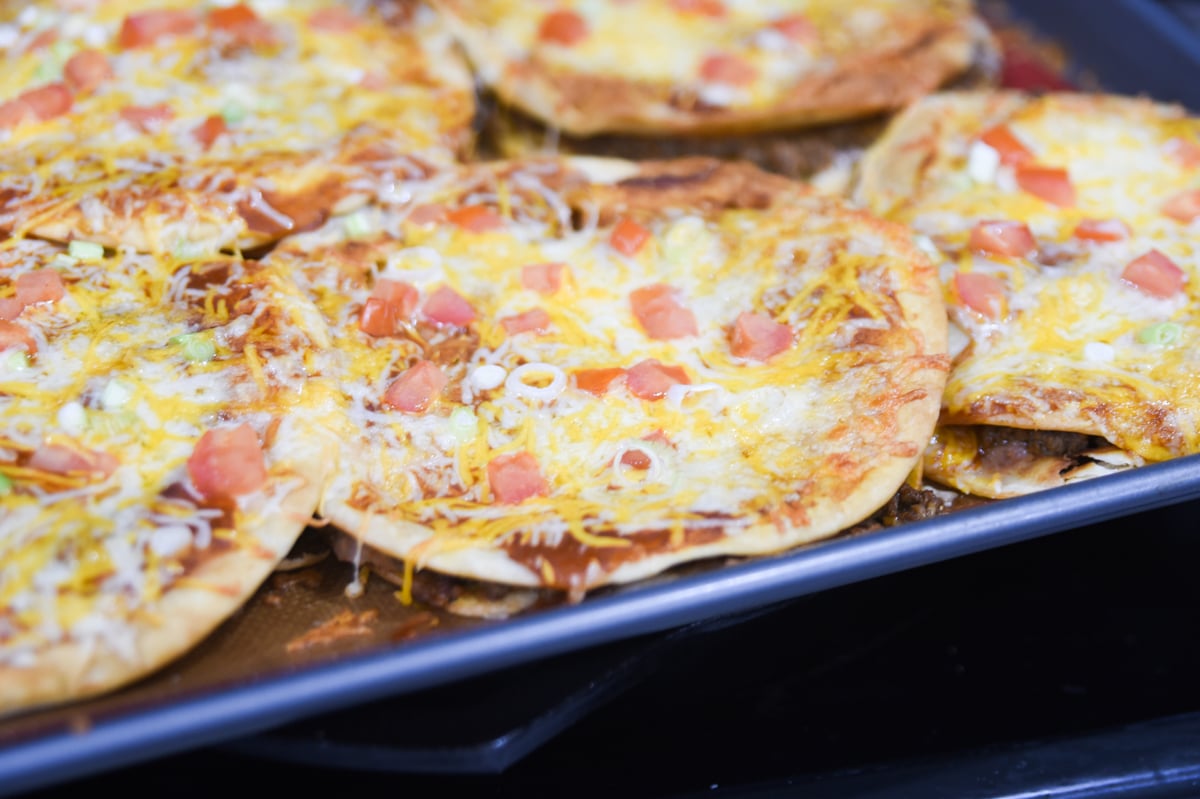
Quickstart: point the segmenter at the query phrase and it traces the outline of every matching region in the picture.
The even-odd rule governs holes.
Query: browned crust
[[[764,209],[786,198],[807,194],[809,190],[792,180],[768,173],[749,163],[728,162],[713,158],[694,157],[679,159],[642,161],[637,164],[636,173],[610,184],[592,183],[567,198],[571,203],[592,203],[599,211],[601,225],[619,216],[649,216],[659,214],[666,208],[682,208],[708,213],[729,209]]]
[[[471,0],[435,0],[484,79],[502,100],[569,134],[586,137],[607,133],[629,133],[660,137],[684,134],[725,135],[790,129],[896,111],[967,72],[972,66],[995,61],[998,48],[983,19],[967,14],[946,20],[933,15],[901,18],[897,43],[885,49],[865,48],[841,60],[828,72],[804,76],[787,88],[780,100],[765,107],[714,107],[670,83],[654,83],[558,69],[546,64],[534,53],[522,61],[509,61],[489,38],[489,32],[472,22],[479,17]]]

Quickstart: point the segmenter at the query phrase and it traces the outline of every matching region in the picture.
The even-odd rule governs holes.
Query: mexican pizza
[[[901,114],[866,157],[857,197],[872,210],[909,225],[940,263],[950,315],[953,367],[947,384],[941,424],[925,463],[928,476],[970,493],[994,497],[1012,496],[1128,467],[1200,452],[1200,357],[1194,344],[1200,332],[1200,250],[1200,121],[1181,108],[1144,99],[1095,94],[999,92],[935,94]]]
[[[321,500],[320,516],[360,541],[419,568],[502,583],[563,589],[576,599],[597,586],[640,579],[682,562],[713,556],[773,553],[835,534],[875,512],[904,482],[929,440],[946,372],[944,311],[934,271],[905,231],[749,166],[702,159],[663,162],[533,159],[489,164],[402,185],[406,202],[372,207],[285,242],[267,258],[301,280],[331,326],[344,404],[341,460]]]

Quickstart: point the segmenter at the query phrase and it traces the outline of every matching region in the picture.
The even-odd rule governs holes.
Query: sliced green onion
[[[58,79],[64,65],[51,59],[47,59],[40,62],[34,74],[34,82],[39,83],[52,82]]]
[[[101,403],[104,409],[108,411],[118,410],[126,405],[134,397],[134,387],[124,381],[117,379],[112,379],[106,384],[101,397]]]
[[[459,405],[452,411],[448,420],[449,432],[460,444],[469,442],[476,437],[478,430],[478,419],[471,409]]]
[[[345,217],[344,222],[345,230],[348,236],[352,238],[360,238],[368,236],[373,230],[374,227],[371,220],[365,211],[359,210]]]
[[[176,243],[171,250],[171,254],[174,259],[182,261],[198,259],[211,253],[215,252],[217,248],[212,246],[209,242],[203,241],[184,240]]]
[[[13,489],[13,485],[11,480],[3,474],[0,474],[0,496],[6,495],[11,493]]]
[[[15,350],[8,353],[5,357],[5,366],[6,370],[11,372],[22,371],[29,367],[29,356],[24,350]]]
[[[216,354],[215,346],[210,337],[204,333],[189,333],[175,336],[170,339],[171,343],[181,347],[184,358],[191,362],[207,362],[212,360]]]
[[[228,125],[235,125],[245,119],[248,113],[246,108],[240,104],[235,102],[229,102],[220,111],[221,116]]]
[[[1163,348],[1172,346],[1178,343],[1182,336],[1182,328],[1179,324],[1171,322],[1163,322],[1140,330],[1137,334],[1137,340],[1141,343],[1154,347]]]
[[[58,40],[51,46],[35,71],[35,80],[40,83],[59,80],[62,76],[63,69],[66,63],[77,50],[76,46],[71,42],[63,40]]]
[[[79,241],[77,240],[69,242],[68,251],[69,256],[83,262],[92,262],[101,260],[104,256],[104,249],[102,245],[93,242]]]
[[[78,48],[74,43],[68,40],[61,39],[54,42],[51,46],[49,52],[52,57],[64,63],[73,55],[77,52]]]
[[[708,232],[704,221],[694,216],[686,216],[674,222],[662,237],[663,252],[668,261],[673,264],[693,266],[712,245],[712,236]]]
[[[114,436],[131,429],[138,424],[138,416],[132,410],[122,410],[117,412],[93,413],[88,414],[87,425],[88,429],[106,436]]]

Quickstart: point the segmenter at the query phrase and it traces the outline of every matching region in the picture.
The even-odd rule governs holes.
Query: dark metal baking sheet
[[[1008,3],[1015,15],[1066,46],[1074,64],[1091,75],[1108,91],[1130,94],[1145,94],[1161,101],[1181,103],[1194,111],[1200,111],[1200,43],[1200,2],[1195,0],[1082,0],[1017,0]]]
[[[784,555],[746,562],[654,585],[635,585],[607,596],[481,629],[455,632],[290,673],[281,672],[253,682],[167,704],[129,708],[111,717],[92,720],[87,730],[61,730],[0,750],[0,794],[13,793],[252,733],[321,712],[414,691],[586,647],[726,615],[869,578],[1200,497],[1200,456],[1189,457],[847,539],[835,539]]]
[[[579,605],[554,608],[495,624],[448,623],[433,634],[408,638],[397,633],[391,645],[344,649],[299,664],[278,658],[235,679],[215,677],[172,691],[177,673],[168,670],[146,686],[72,708],[0,722],[0,795],[8,795],[242,736],[327,711],[412,692],[552,656],[726,616],[873,577],[1180,502],[1200,498],[1200,455],[1017,499],[1004,501],[878,532],[823,542],[783,555],[683,573],[591,597]],[[1099,84],[1117,91],[1146,94],[1200,108],[1200,43],[1168,6],[1147,0],[1109,0],[1101,10],[1087,0],[1025,0],[1008,4],[1016,15],[1064,46]],[[186,661],[192,671],[204,671],[205,657],[216,658],[211,647]],[[221,635],[251,637],[259,631],[225,627]]]

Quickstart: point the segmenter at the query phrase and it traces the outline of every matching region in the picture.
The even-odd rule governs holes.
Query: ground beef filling
[[[1021,429],[996,426],[980,426],[976,429],[977,443],[982,465],[992,471],[1010,471],[1020,466],[1042,458],[1080,459],[1086,452],[1106,446],[1107,442],[1103,438],[1080,433]]]

